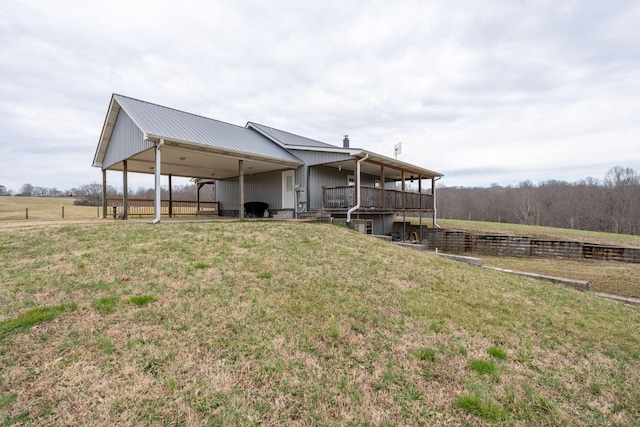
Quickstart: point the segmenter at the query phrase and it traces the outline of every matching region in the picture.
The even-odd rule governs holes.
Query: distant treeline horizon
[[[534,184],[528,180],[522,182],[515,186],[502,186],[495,184],[489,187],[450,187],[442,186],[437,188],[437,217],[444,219],[455,219],[500,222],[586,230],[636,235],[640,234],[640,174],[633,169],[615,166],[606,173],[603,180],[589,177],[575,182],[550,180]]]
[[[534,184],[529,179],[516,185],[501,186],[497,184],[487,187],[437,186],[437,218],[500,222],[577,229],[636,235],[640,234],[640,174],[633,169],[616,166],[608,171],[602,180],[590,177],[574,182],[549,180]],[[79,198],[79,204],[102,205],[102,185],[94,182],[63,191],[52,188],[38,187],[25,183],[16,194],[0,184],[0,196],[66,197],[71,196]],[[196,200],[196,184],[172,186],[172,196],[173,200]],[[129,189],[129,198],[154,198],[154,189],[141,187],[137,189]],[[215,200],[215,186],[205,186],[201,191],[201,200]],[[107,194],[109,198],[122,197],[122,189],[107,185]],[[162,187],[162,198],[168,198],[168,188]]]

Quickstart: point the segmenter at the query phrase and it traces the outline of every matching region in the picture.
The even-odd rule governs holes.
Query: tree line
[[[638,235],[640,231],[640,174],[633,169],[616,166],[609,170],[602,181],[591,177],[574,182],[550,180],[535,184],[530,181],[525,181],[515,186],[502,186],[494,184],[488,188],[446,187],[438,187],[437,205],[439,218],[460,219],[514,223]]]

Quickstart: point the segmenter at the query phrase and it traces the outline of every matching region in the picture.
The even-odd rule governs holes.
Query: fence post
[[[100,218],[100,208],[101,207],[97,206],[97,217]]]
[[[64,219],[64,205],[61,205],[62,215],[62,219]]]
[[[28,220],[28,208],[29,207],[25,208],[25,213],[26,211],[25,215],[25,219]]]

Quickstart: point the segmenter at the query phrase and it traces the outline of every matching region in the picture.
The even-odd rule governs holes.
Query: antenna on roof
[[[402,151],[402,142],[400,142],[394,145],[394,154],[396,160],[398,156]]]

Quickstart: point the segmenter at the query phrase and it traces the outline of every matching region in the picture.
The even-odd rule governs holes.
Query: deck
[[[359,211],[370,211],[399,212],[403,211],[424,212],[433,212],[434,208],[434,197],[430,194],[416,192],[384,189],[377,187],[361,186],[361,190]],[[355,206],[356,199],[355,186],[341,186],[337,187],[323,187],[323,209],[331,211],[343,211]]]

